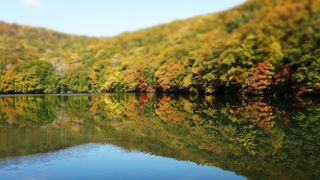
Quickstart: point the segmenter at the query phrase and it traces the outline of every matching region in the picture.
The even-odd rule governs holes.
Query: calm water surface
[[[317,179],[320,175],[320,108],[319,101],[312,99],[277,99],[269,100],[261,98],[238,99],[229,97],[219,98],[211,96],[199,97],[189,97],[162,95],[158,96],[151,94],[105,94],[101,95],[43,96],[0,96],[0,180],[13,179],[31,180],[44,179],[291,179]]]

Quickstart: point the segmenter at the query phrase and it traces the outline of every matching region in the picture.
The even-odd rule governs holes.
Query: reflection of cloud
[[[21,3],[22,6],[33,6],[40,7],[42,5],[40,1],[38,0],[22,0]]]
[[[41,153],[34,154],[22,156],[12,157],[0,158],[0,173],[1,175],[1,170],[8,171],[15,171],[21,170],[22,167],[25,167],[34,164],[40,164],[44,166],[48,165],[49,166],[50,166],[52,161],[57,161],[62,160],[67,158],[65,157],[77,158],[81,158],[83,154],[100,148],[104,147],[110,150],[114,150],[125,151],[124,149],[108,144],[88,143],[86,144],[81,144],[74,147],[68,147],[65,149],[58,150],[53,152]]]
[[[43,176],[44,177],[37,177],[39,178],[33,177],[29,178],[28,180],[43,180],[47,179]]]

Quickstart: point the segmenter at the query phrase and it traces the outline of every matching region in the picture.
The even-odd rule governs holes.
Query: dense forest
[[[243,4],[225,11],[173,22],[134,32],[124,33],[114,37],[106,38],[85,37],[64,34],[40,28],[36,28],[0,22],[0,93],[63,93],[134,92],[168,92],[215,93],[232,93],[260,95],[265,94],[292,94],[296,95],[315,94],[320,94],[320,0],[249,0]]]

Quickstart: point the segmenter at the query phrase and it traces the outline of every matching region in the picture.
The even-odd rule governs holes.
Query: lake
[[[232,179],[315,179],[320,178],[320,102],[316,99],[278,98],[269,99],[260,97],[248,98],[201,96],[187,96],[144,94],[128,94],[64,95],[28,95],[0,96],[0,180],[20,179],[24,180],[91,179]]]

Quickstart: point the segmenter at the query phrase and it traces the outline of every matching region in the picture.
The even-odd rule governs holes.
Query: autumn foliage
[[[273,75],[272,77],[273,74],[270,69],[270,65],[271,66],[268,62],[261,62],[263,63],[259,63],[257,67],[253,68],[248,71],[249,75],[248,76],[245,80],[245,82],[243,86],[243,91],[241,91],[245,94],[262,95],[269,89],[271,84],[272,84],[273,80],[272,81]]]
[[[319,48],[320,36],[320,2],[316,0],[249,0],[243,4],[222,12],[200,16],[129,33],[125,33],[109,38],[101,38],[74,36],[39,28],[35,28],[0,22],[0,93],[33,93],[126,92],[189,92],[197,94],[202,93],[210,94],[215,93],[238,93],[255,95],[270,94],[293,94],[297,95],[312,94],[320,94],[320,52]],[[47,72],[41,72],[40,78],[36,73],[44,65]],[[32,60],[33,67],[26,66]]]

